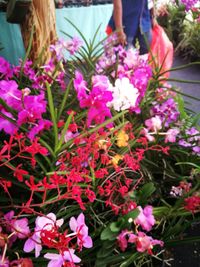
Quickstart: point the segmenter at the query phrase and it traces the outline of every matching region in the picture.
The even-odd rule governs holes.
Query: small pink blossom
[[[81,249],[82,247],[82,246],[86,248],[90,248],[94,245],[93,244],[92,240],[90,236],[88,236],[88,228],[85,223],[85,218],[83,213],[81,213],[77,218],[76,220],[75,217],[72,217],[69,222],[70,229],[75,233],[77,234],[77,238],[78,240],[77,242],[80,247]]]
[[[16,235],[19,239],[23,239],[25,238],[29,235],[30,231],[28,224],[28,220],[27,218],[23,218],[18,220],[13,220],[11,221],[11,225],[13,229],[14,230]]]
[[[140,212],[137,218],[134,220],[135,224],[136,224],[140,225],[143,229],[144,230],[149,231],[153,228],[152,227],[155,223],[155,219],[152,212],[153,212],[153,210],[152,206],[149,205],[144,208],[143,210],[141,206],[136,207],[138,208]]]
[[[124,251],[125,251],[128,245],[128,240],[127,238],[128,232],[127,230],[123,230],[117,237],[118,244],[121,250]]]
[[[4,217],[4,218],[6,222],[6,228],[8,232],[12,232],[15,233],[13,237],[12,242],[14,242],[17,238],[22,239],[26,238],[29,235],[30,231],[28,224],[28,219],[26,218],[19,219],[13,218],[14,216],[14,211],[11,210],[11,211],[5,214]]]
[[[162,122],[159,116],[156,115],[156,116],[149,119],[145,121],[145,125],[147,126],[148,130],[151,130],[156,133],[162,128]]]
[[[63,255],[52,253],[46,253],[43,257],[50,260],[47,267],[62,267],[66,261],[74,263],[78,263],[82,260],[74,254],[75,249],[69,249],[69,250],[64,252]]]
[[[152,250],[154,245],[158,245],[162,246],[164,245],[163,241],[154,239],[150,236],[148,236],[143,232],[138,232],[137,235],[131,233],[129,236],[128,242],[130,243],[134,243],[136,244],[136,248],[138,252],[146,252],[151,255],[152,255]]]
[[[174,129],[170,129],[166,132],[165,143],[170,142],[174,143],[175,141],[176,143],[176,138],[177,136],[180,132],[180,130],[176,128],[172,128]]]

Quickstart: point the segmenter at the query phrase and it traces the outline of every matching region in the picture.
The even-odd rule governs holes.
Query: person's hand
[[[123,30],[124,29],[119,29],[121,30],[117,30],[117,35],[118,43],[122,45],[122,46],[126,46],[127,44],[126,35]]]

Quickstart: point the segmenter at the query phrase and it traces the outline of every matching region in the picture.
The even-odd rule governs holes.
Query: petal
[[[65,251],[64,254],[64,259],[69,261],[70,262],[78,263],[82,260],[74,254],[75,249],[74,251],[74,249],[69,249],[69,251]]]
[[[89,236],[88,236],[84,239],[84,244],[82,245],[86,248],[91,248],[93,246],[93,242],[91,237]]]
[[[28,253],[29,252],[31,252],[35,247],[35,242],[30,238],[28,239],[27,239],[24,245],[24,246],[23,250]]]
[[[64,221],[64,219],[60,219],[56,221],[56,226],[60,227],[61,226],[63,225]]]
[[[70,229],[75,232],[76,232],[77,227],[78,225],[76,220],[75,217],[71,217],[69,223]]]
[[[60,255],[55,253],[46,253],[44,256],[44,258],[52,260],[56,260],[59,259]]]
[[[78,216],[77,220],[78,226],[85,224],[85,217],[83,213],[82,213]]]
[[[36,258],[40,256],[40,253],[42,249],[42,246],[36,243],[35,246],[35,256]]]

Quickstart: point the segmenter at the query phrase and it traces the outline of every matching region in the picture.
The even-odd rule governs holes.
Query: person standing
[[[116,30],[118,42],[124,46],[135,46],[137,39],[139,43],[139,51],[141,55],[147,54],[149,49],[149,45],[151,41],[151,27],[152,29],[151,11],[148,5],[148,0],[113,0],[113,13],[109,21],[107,29],[108,35],[112,31]]]

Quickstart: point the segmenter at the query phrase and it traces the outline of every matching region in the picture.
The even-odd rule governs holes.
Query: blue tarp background
[[[112,11],[112,4],[108,4],[104,5],[99,5],[84,7],[71,7],[59,9],[56,9],[56,24],[58,36],[60,38],[69,39],[62,31],[67,33],[72,36],[79,36],[78,32],[67,22],[65,18],[69,19],[82,33],[86,39],[88,41],[92,39],[97,29],[100,24],[100,29],[96,38],[97,42],[101,40],[106,36],[105,32],[106,26],[111,15]],[[4,50],[0,50],[0,56],[2,56],[6,59],[12,64],[17,65],[19,58],[23,58],[25,54],[25,51],[22,39],[20,28],[19,24],[11,24],[6,22],[6,16],[5,12],[0,12],[0,46],[4,46]]]

